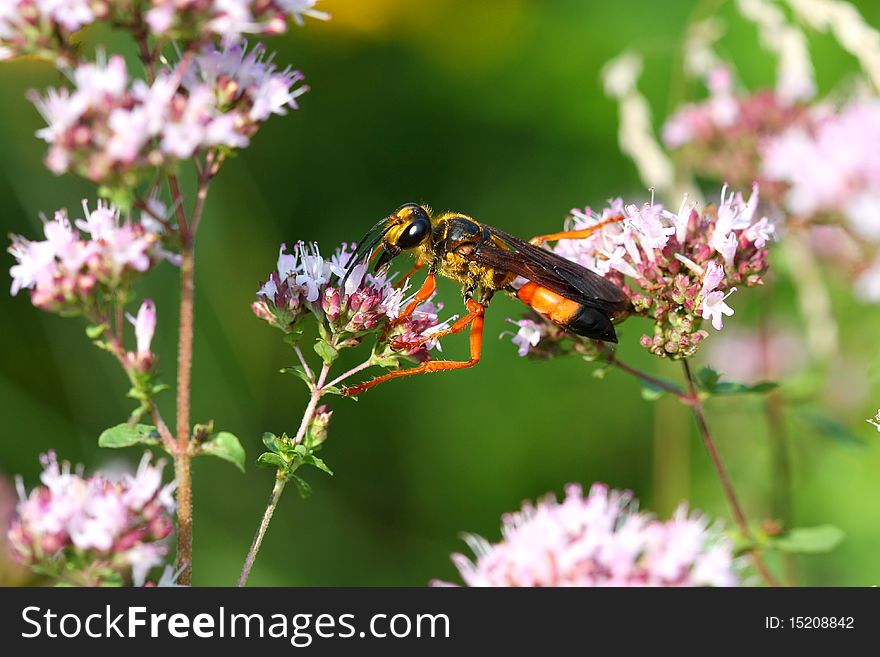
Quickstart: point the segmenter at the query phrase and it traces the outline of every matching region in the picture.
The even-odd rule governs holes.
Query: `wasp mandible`
[[[437,274],[460,282],[468,314],[457,320],[451,327],[414,342],[391,342],[396,350],[413,349],[428,341],[459,332],[470,326],[470,358],[466,361],[427,361],[413,368],[393,371],[346,390],[347,396],[356,395],[389,379],[426,373],[473,367],[480,361],[484,312],[496,291],[507,292],[562,328],[581,336],[601,341],[618,342],[613,323],[629,314],[631,305],[623,290],[602,276],[539,246],[548,241],[583,238],[603,226],[624,219],[620,216],[607,219],[587,228],[539,236],[528,242],[455,211],[433,216],[429,208],[415,203],[406,203],[373,226],[359,243],[348,265],[345,277],[364,259],[370,260],[381,243],[382,248],[374,267],[379,270],[404,251],[416,255],[416,265],[407,277],[420,268],[427,267],[428,274],[422,286],[395,322],[410,316],[419,305],[435,293]]]

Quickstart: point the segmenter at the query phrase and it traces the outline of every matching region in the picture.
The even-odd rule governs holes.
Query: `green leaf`
[[[708,366],[705,366],[698,371],[696,378],[696,385],[701,390],[711,391],[719,381],[721,377],[720,373]]]
[[[735,382],[723,381],[717,383],[709,392],[715,395],[759,394],[763,394],[779,388],[779,384],[771,381],[764,381],[753,384],[746,384]]]
[[[814,527],[794,529],[774,539],[771,544],[775,548],[785,552],[808,554],[817,554],[829,552],[839,545],[843,541],[845,534],[841,529],[832,525],[823,525]]]
[[[386,368],[394,368],[399,366],[399,357],[393,354],[384,356],[374,355],[371,359],[372,363],[375,365]]]
[[[312,489],[310,485],[303,479],[297,475],[291,473],[290,477],[293,480],[302,499],[308,498],[312,493]]]
[[[720,373],[708,366],[702,368],[698,373],[696,379],[697,388],[701,391],[713,395],[761,394],[763,394],[778,388],[778,383],[770,381],[764,381],[753,384],[747,384],[729,381],[722,381]]]
[[[311,388],[314,384],[302,366],[292,366],[288,367],[285,367],[280,370],[281,373],[288,374],[292,374],[300,378]]]
[[[296,347],[302,337],[303,333],[303,328],[295,328],[286,334],[283,339],[286,343],[292,347]]]
[[[218,457],[231,463],[237,467],[243,472],[245,471],[245,452],[239,440],[234,434],[220,431],[206,442],[200,444],[199,453]]]
[[[100,337],[110,327],[105,323],[98,325],[91,325],[86,328],[86,334],[90,339],[94,340]]]
[[[101,433],[98,440],[99,446],[110,448],[120,448],[133,446],[138,444],[153,445],[160,444],[161,440],[157,429],[151,425],[140,424],[130,425],[126,423],[122,423],[108,429]]]
[[[807,407],[798,409],[798,416],[809,425],[812,430],[821,436],[848,445],[865,446],[866,442],[860,437],[852,432],[845,426],[815,409]]]
[[[265,432],[262,437],[262,441],[266,448],[275,453],[279,452],[278,441],[278,437],[274,434],[270,432]]]
[[[257,464],[262,467],[281,469],[286,471],[287,465],[283,458],[277,454],[270,452],[261,453],[257,460]]]
[[[323,386],[321,389],[322,394],[327,394],[343,396],[343,393],[342,389],[336,386]]]
[[[314,350],[322,359],[328,365],[333,363],[338,356],[338,351],[326,341],[321,338],[314,343]]]
[[[318,469],[323,471],[331,476],[334,474],[330,468],[326,464],[323,460],[318,457],[314,456],[313,454],[309,454],[303,458],[303,462],[312,465]]]

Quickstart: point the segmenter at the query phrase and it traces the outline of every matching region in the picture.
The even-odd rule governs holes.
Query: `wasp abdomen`
[[[617,343],[617,336],[610,318],[602,311],[565,297],[545,287],[533,282],[528,282],[517,290],[517,297],[524,303],[556,324],[576,334],[592,339]]]

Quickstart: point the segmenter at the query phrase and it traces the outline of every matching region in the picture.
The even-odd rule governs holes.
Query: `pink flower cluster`
[[[70,72],[73,88],[49,89],[44,96],[32,93],[31,98],[48,124],[36,134],[49,144],[46,165],[57,174],[70,171],[113,187],[131,187],[138,179],[138,174],[177,159],[187,159],[208,148],[245,148],[262,121],[297,107],[295,100],[307,87],[295,87],[302,79],[301,73],[289,70],[278,71],[260,45],[248,53],[244,44],[227,44],[220,50],[210,45],[190,59],[186,57],[174,68],[161,71],[151,85],[139,80],[130,81],[124,58],[117,56],[92,64],[81,64]]]
[[[709,99],[683,106],[665,122],[663,135],[666,145],[676,151],[683,165],[701,176],[742,186],[752,180],[759,181],[765,200],[787,218],[790,229],[807,231],[818,255],[830,258],[836,268],[853,276],[855,295],[865,301],[880,302],[880,210],[880,155],[873,146],[880,141],[880,101],[875,97],[856,97],[840,105],[826,101],[810,105],[785,99],[775,91],[734,92],[726,65],[709,74]],[[846,230],[834,233],[827,224],[834,223]]]
[[[162,259],[177,263],[177,257],[162,248],[161,223],[146,212],[141,221],[121,220],[118,209],[99,200],[95,209],[90,211],[87,202],[83,200],[83,218],[71,223],[65,210],[57,211],[53,220],[44,222],[45,241],[31,241],[14,234],[9,251],[17,261],[10,269],[12,280],[11,292],[13,296],[23,289],[31,289],[31,301],[37,307],[51,312],[90,315],[90,310],[104,298],[126,290],[135,274],[146,271]]]
[[[135,475],[126,474],[118,479],[99,473],[85,478],[80,470],[72,473],[70,463],[59,464],[54,453],[41,456],[44,469],[40,477],[42,484],[27,495],[20,480],[17,516],[9,531],[9,540],[17,557],[27,565],[65,581],[93,585],[103,583],[108,572],[122,577],[130,572],[134,584],[141,585],[152,568],[162,563],[167,549],[163,541],[173,530],[172,514],[175,506],[172,494],[175,484],[162,485],[163,462],[151,466],[149,453],[145,454]]]
[[[572,211],[565,229],[582,230],[618,216],[620,220],[603,226],[584,239],[562,239],[553,248],[556,253],[606,277],[622,287],[632,302],[635,314],[650,318],[654,323],[653,335],[643,335],[640,343],[655,355],[679,358],[693,355],[708,333],[701,328],[702,320],[708,320],[717,331],[723,327],[723,317],[732,315],[734,310],[725,302],[738,285],[754,286],[761,283],[767,267],[767,241],[772,238],[774,227],[765,216],[757,220],[758,189],[756,184],[748,200],[722,189],[720,203],[699,213],[686,197],[675,214],[656,204],[627,205],[618,197],[597,216],[589,209]],[[559,351],[567,335],[557,327],[534,316],[515,323],[519,328],[513,339],[521,354],[551,355]]]
[[[534,505],[526,502],[521,511],[503,516],[502,542],[492,544],[478,536],[468,536],[467,541],[476,556],[474,561],[459,553],[452,557],[466,586],[475,587],[643,586],[738,586],[739,578],[730,542],[700,514],[689,513],[685,505],[680,506],[669,521],[662,522],[645,513],[639,512],[629,493],[610,490],[603,484],[594,484],[586,498],[579,485],[569,485],[561,503],[552,495]]]
[[[281,245],[276,269],[257,292],[258,300],[251,305],[256,316],[287,332],[294,331],[299,321],[308,314],[314,314],[342,346],[357,346],[366,334],[379,334],[384,338],[388,356],[392,355],[390,341],[413,341],[447,327],[447,322],[439,322],[437,311],[441,308],[430,301],[420,304],[412,315],[398,325],[390,326],[412,298],[406,295],[408,285],[396,286],[383,274],[369,274],[367,262],[356,265],[346,279],[347,266],[356,246],[341,245],[329,259],[322,257],[316,243],[308,246],[301,242],[296,244],[293,253],[286,253],[286,245]],[[431,348],[439,347],[438,341],[429,341],[415,349],[397,354],[425,361]]]
[[[55,60],[63,50],[67,48],[70,34],[108,15],[111,3],[107,0],[4,0],[0,5],[0,60],[22,55],[36,55]]]
[[[152,7],[148,10],[145,17],[151,32],[156,35],[186,40],[211,37],[217,34],[227,39],[237,39],[243,34],[279,34],[286,31],[289,18],[301,24],[306,16],[322,20],[328,19],[329,15],[314,8],[319,0],[151,0]]]
[[[728,181],[736,187],[748,186],[754,179],[759,181],[767,198],[777,198],[781,187],[760,176],[760,145],[765,138],[775,135],[789,126],[803,123],[807,116],[805,106],[787,101],[771,90],[749,94],[735,93],[728,67],[720,67],[710,75],[707,84],[711,95],[701,102],[685,104],[667,119],[663,127],[663,139],[666,146],[678,152],[683,164],[700,175],[718,181]]]
[[[827,104],[814,107],[809,115],[809,121],[794,125],[762,141],[760,145],[762,178],[784,186],[783,204],[793,218],[802,220],[838,221],[857,241],[856,257],[850,266],[861,273],[856,278],[856,292],[864,301],[880,301],[880,151],[875,147],[880,141],[880,98],[854,100],[837,109]],[[873,263],[864,265],[865,253],[873,253]]]

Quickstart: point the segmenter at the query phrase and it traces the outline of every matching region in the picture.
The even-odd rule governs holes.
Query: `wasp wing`
[[[623,312],[631,306],[623,290],[600,275],[574,262],[524,241],[497,228],[486,226],[490,233],[503,247],[482,243],[473,252],[476,259],[489,266],[514,273],[549,289],[565,297],[584,304],[611,312]]]

